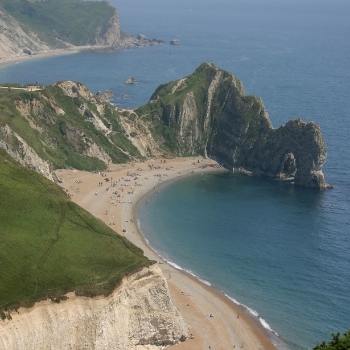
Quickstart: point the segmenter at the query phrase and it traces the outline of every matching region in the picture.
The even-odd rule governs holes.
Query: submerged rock
[[[180,44],[180,40],[178,39],[173,39],[170,41],[170,45],[175,46],[179,46]]]
[[[125,84],[130,85],[134,85],[136,83],[136,79],[135,78],[131,76],[132,77],[128,77],[128,78],[125,82]]]

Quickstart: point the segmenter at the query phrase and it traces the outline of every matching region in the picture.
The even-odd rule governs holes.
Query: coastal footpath
[[[141,36],[136,37],[126,34],[121,30],[119,17],[115,8],[106,2],[97,1],[65,0],[58,1],[54,0],[39,1],[19,0],[0,0],[0,63],[6,63],[28,59],[34,57],[41,57],[74,53],[84,50],[113,49],[126,48],[159,44],[160,40],[151,40]]]

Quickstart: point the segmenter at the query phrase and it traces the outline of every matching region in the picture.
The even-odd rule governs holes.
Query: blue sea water
[[[299,116],[320,123],[328,146],[328,159],[325,169],[327,180],[336,187],[326,192],[306,191],[264,180],[228,175],[208,175],[191,178],[169,186],[140,209],[141,223],[152,244],[170,259],[210,281],[226,292],[259,312],[292,349],[306,349],[336,331],[344,331],[350,328],[350,54],[350,4],[348,0],[179,0],[175,1],[153,0],[112,0],[119,10],[124,30],[167,40],[179,38],[182,46],[174,47],[167,44],[161,46],[115,52],[92,52],[25,62],[0,69],[0,82],[32,82],[51,83],[58,80],[70,79],[82,81],[96,91],[110,89],[115,93],[115,102],[123,106],[135,106],[145,103],[158,85],[190,73],[203,61],[211,61],[233,72],[244,82],[247,92],[263,98],[275,127],[292,117]],[[129,87],[123,83],[129,76],[135,76],[139,84]]]

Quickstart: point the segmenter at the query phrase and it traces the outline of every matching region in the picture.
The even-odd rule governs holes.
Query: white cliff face
[[[56,83],[55,86],[60,88],[65,95],[69,97],[74,98],[80,97],[87,100],[94,100],[94,96],[92,92],[83,84],[78,82],[67,80],[69,81],[61,81]]]
[[[57,180],[53,172],[49,163],[40,158],[38,154],[27,144],[23,138],[22,138],[7,125],[3,125],[5,126],[0,127],[0,149],[4,149],[10,156],[22,165],[27,167],[37,172],[52,181]]]
[[[120,22],[119,18],[117,14],[114,14],[108,22],[105,29],[99,33],[98,34],[96,38],[96,44],[99,45],[110,47],[117,47],[121,46],[122,41],[121,36]]]
[[[148,123],[138,116],[136,112],[132,110],[128,110],[120,108],[116,110],[120,112],[120,121],[123,128],[129,136],[129,139],[143,157],[159,157],[163,155],[163,153],[158,142],[154,138],[150,129]]]
[[[179,137],[183,147],[186,153],[195,154],[195,145],[198,140],[200,136],[198,121],[198,112],[195,97],[193,92],[189,92],[185,97],[180,116],[179,131]]]
[[[108,297],[93,298],[79,297],[74,296],[58,304],[47,301],[38,303],[30,309],[20,309],[18,313],[12,313],[12,320],[0,321],[0,350],[42,350],[71,349],[104,350],[108,349],[119,350],[156,350],[178,342],[186,336],[188,331],[184,321],[171,301],[167,284],[158,266],[154,265],[124,279],[121,285]]]
[[[210,124],[210,120],[212,108],[213,99],[220,82],[222,78],[223,73],[221,71],[217,71],[213,80],[212,80],[208,89],[208,94],[207,109],[204,121],[204,132],[206,133],[205,148],[204,153],[205,151],[205,156],[207,159],[207,151],[208,139],[209,133],[207,132]]]

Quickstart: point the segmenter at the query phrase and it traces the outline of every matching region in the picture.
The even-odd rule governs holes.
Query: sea
[[[164,40],[164,45],[110,52],[87,52],[71,55],[34,60],[0,67],[0,82],[39,83],[47,84],[66,79],[81,81],[95,91],[113,90],[115,104],[125,107],[133,107],[145,104],[158,85],[191,73],[203,61],[213,62],[232,72],[243,81],[247,93],[262,96],[275,128],[292,118],[299,117],[318,123],[321,127],[328,147],[328,158],[324,168],[327,180],[335,189],[320,192],[299,188],[269,180],[222,173],[193,176],[171,184],[149,198],[149,202],[139,208],[140,224],[152,246],[166,259],[191,272],[221,290],[231,298],[245,305],[251,313],[290,350],[309,349],[335,332],[343,332],[350,328],[350,22],[350,1],[343,0],[110,0],[117,6],[124,31]],[[125,80],[132,75],[138,82],[134,85],[125,85]],[[181,45],[171,46],[169,40],[178,39]]]

